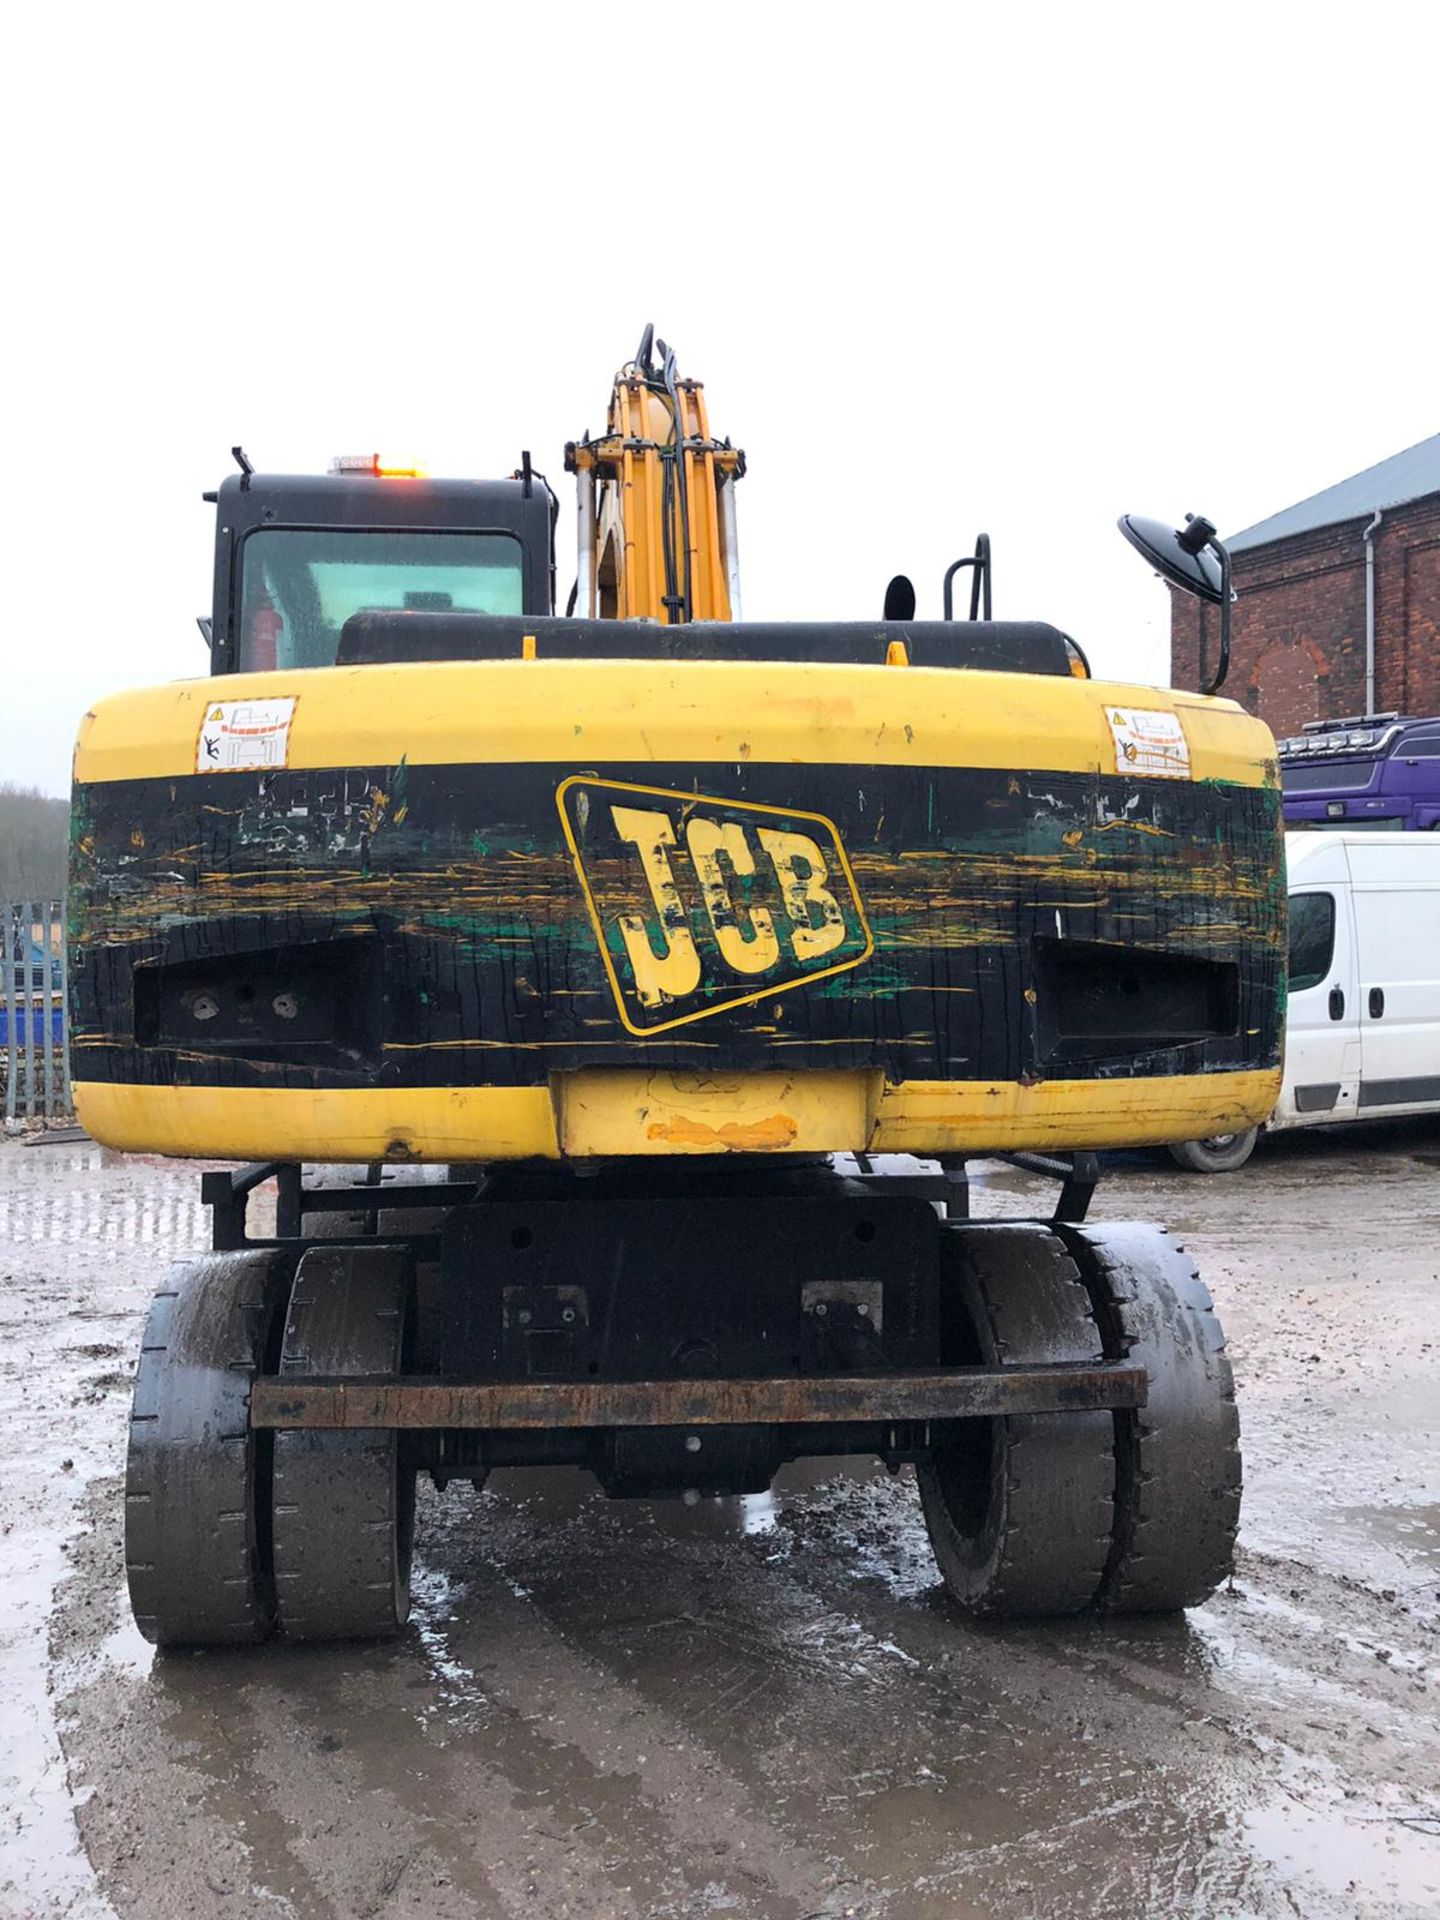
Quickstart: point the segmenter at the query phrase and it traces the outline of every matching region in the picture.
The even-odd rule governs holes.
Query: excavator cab
[[[239,673],[334,666],[345,622],[358,611],[462,611],[485,615],[549,614],[553,606],[556,501],[527,459],[516,477],[499,481],[433,479],[413,469],[386,468],[377,456],[337,459],[323,477],[258,474],[237,448],[243,466],[211,496],[216,506],[215,586],[211,627],[212,671]]]

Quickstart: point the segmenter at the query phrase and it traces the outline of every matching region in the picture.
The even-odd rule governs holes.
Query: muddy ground
[[[1199,1258],[1230,1332],[1245,1427],[1247,1494],[1238,1577],[1215,1601],[1179,1620],[980,1628],[955,1615],[940,1594],[909,1478],[792,1471],[772,1496],[693,1507],[608,1504],[577,1478],[510,1475],[422,1500],[414,1625],[396,1646],[154,1656],[131,1627],[123,1591],[120,1482],[131,1364],[146,1303],[169,1258],[205,1244],[195,1170],[169,1163],[108,1163],[89,1145],[0,1146],[0,1910],[11,1915],[459,1920],[459,1916],[736,1916],[962,1920],[965,1915],[1419,1915],[1440,1909],[1440,1127],[1271,1140],[1242,1174],[1205,1180],[1135,1156],[1113,1169],[1095,1214],[1169,1221]],[[1024,1212],[1038,1197],[1008,1173],[984,1190],[979,1211]]]

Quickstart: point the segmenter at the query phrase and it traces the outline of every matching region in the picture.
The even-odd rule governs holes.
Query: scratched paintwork
[[[1034,940],[1053,937],[1233,962],[1240,972],[1237,1033],[1066,1065],[1068,1079],[1273,1067],[1278,1059],[1283,989],[1284,904],[1275,788],[1047,772],[790,765],[411,766],[105,782],[78,789],[73,859],[75,1070],[79,1080],[150,1084],[314,1087],[539,1085],[554,1071],[603,1066],[758,1068],[775,1062],[880,1069],[888,1080],[1033,1080],[1047,1073],[1035,1000]],[[555,799],[573,774],[725,797],[738,805],[825,817],[842,840],[874,946],[860,964],[659,1033],[627,1032],[616,1005]],[[364,1060],[247,1058],[193,1044],[139,1045],[132,1014],[134,969],[369,936],[385,948],[383,1034]],[[638,876],[600,842],[584,848],[598,895],[613,902]],[[699,897],[681,846],[675,868]],[[711,938],[696,907],[697,942]]]

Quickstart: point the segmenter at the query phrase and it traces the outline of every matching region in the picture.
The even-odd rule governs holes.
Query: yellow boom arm
[[[579,557],[576,611],[583,617],[650,619],[666,624],[739,618],[739,588],[733,487],[746,468],[742,451],[710,437],[702,383],[676,377],[674,354],[647,329],[636,357],[616,374],[604,437],[568,444],[565,467],[577,475],[579,490]],[[653,362],[652,344],[657,346],[661,364]]]

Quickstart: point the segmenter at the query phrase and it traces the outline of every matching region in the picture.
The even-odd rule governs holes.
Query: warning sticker
[[[1191,777],[1188,745],[1179,716],[1174,711],[1142,710],[1110,707],[1106,710],[1114,742],[1117,773],[1131,772],[1151,776],[1185,779]]]
[[[198,773],[283,768],[287,762],[289,733],[297,701],[296,696],[254,700],[214,701],[208,704],[198,737],[196,768]]]

